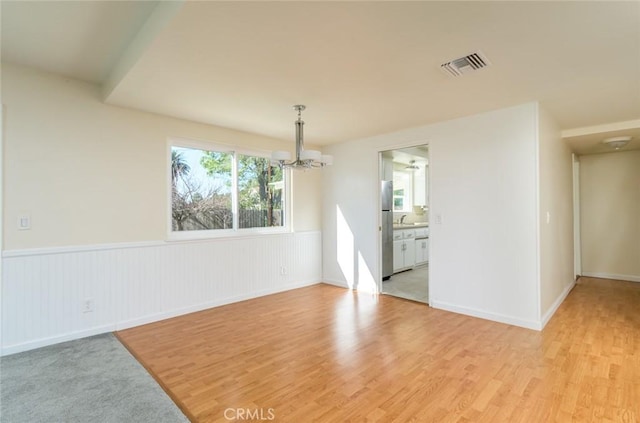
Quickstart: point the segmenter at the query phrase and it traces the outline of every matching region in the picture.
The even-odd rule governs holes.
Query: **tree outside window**
[[[239,228],[283,226],[282,214],[282,206],[283,178],[282,169],[271,165],[270,159],[245,155],[239,155],[238,162],[238,192]]]
[[[183,231],[280,227],[284,226],[284,213],[283,202],[284,182],[283,171],[278,167],[272,166],[268,158],[245,154],[172,146],[171,151],[172,209],[172,231]]]

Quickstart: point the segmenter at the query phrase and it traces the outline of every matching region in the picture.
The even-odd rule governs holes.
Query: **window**
[[[171,235],[179,238],[231,234],[236,234],[240,231],[251,232],[281,230],[285,228],[285,173],[277,166],[272,166],[269,158],[253,152],[236,152],[223,148],[208,146],[175,145],[170,146],[171,210]]]
[[[238,194],[238,224],[239,228],[283,226],[282,197],[284,185],[283,172],[278,166],[271,166],[269,158],[251,156],[240,154],[238,158],[237,168]]]
[[[402,171],[393,171],[393,185],[394,183],[393,199],[394,203],[393,210],[398,211],[411,212],[413,203],[411,193],[412,195],[412,176],[410,173]]]

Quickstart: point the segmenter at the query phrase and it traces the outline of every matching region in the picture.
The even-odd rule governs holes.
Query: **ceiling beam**
[[[103,83],[102,90],[103,99],[106,103],[114,91],[120,83],[139,60],[147,49],[160,33],[172,20],[183,7],[185,0],[174,0],[172,1],[160,1],[144,24],[132,40],[116,63]]]
[[[566,130],[562,131],[561,136],[563,138],[567,138],[576,137],[593,134],[607,133],[609,132],[625,130],[630,130],[640,128],[640,119],[633,120],[599,125]]]

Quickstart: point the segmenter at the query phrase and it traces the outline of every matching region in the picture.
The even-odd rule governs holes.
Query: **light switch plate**
[[[27,230],[31,229],[31,224],[30,215],[26,214],[18,216],[18,229],[21,230]]]

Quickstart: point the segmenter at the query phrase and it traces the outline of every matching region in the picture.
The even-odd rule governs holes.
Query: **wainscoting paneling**
[[[216,306],[320,282],[322,275],[321,250],[321,232],[310,232],[188,242],[132,244],[57,249],[5,252],[3,259],[2,314],[2,355],[10,354],[81,337],[134,326]],[[83,313],[85,299],[94,299],[94,312]]]

